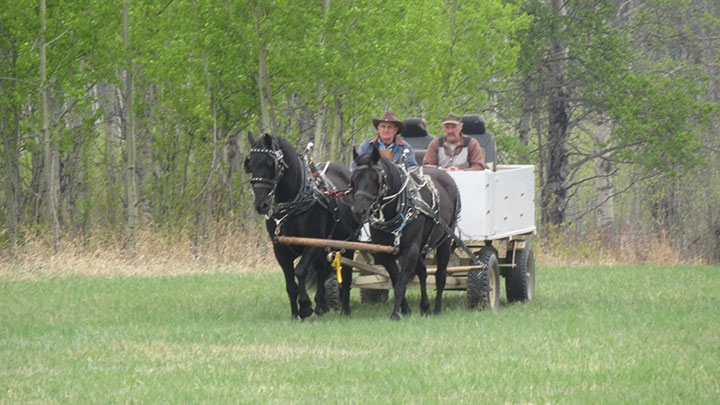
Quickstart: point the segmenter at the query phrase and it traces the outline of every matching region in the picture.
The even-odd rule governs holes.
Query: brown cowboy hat
[[[397,118],[395,114],[390,111],[386,111],[380,119],[373,119],[373,126],[377,129],[380,122],[387,122],[395,124],[399,128],[398,133],[399,135],[404,131],[406,127],[404,123]]]

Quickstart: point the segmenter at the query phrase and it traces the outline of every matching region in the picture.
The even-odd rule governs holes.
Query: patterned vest
[[[471,137],[466,137],[463,146],[457,145],[453,153],[459,148],[461,148],[460,152],[451,156],[446,155],[446,152],[444,146],[444,137],[439,137],[438,162],[438,166],[445,168],[452,166],[454,166],[460,169],[465,169],[469,167],[468,158],[468,147]]]

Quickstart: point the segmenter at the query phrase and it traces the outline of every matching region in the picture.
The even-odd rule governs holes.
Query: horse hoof
[[[403,317],[399,314],[395,312],[391,314],[391,320],[398,321],[400,321],[402,318]]]

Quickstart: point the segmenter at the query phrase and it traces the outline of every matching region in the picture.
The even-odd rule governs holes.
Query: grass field
[[[351,319],[331,313],[306,323],[292,322],[280,273],[206,274],[152,277],[45,276],[34,280],[0,277],[0,403],[125,403],[130,402],[153,403],[461,403],[720,403],[720,268],[707,266],[614,266],[610,267],[539,267],[535,302],[502,306],[498,313],[465,309],[465,293],[448,291],[444,315],[429,317],[418,316],[416,291],[409,297],[415,314],[396,323],[389,320],[391,304],[360,305],[358,291],[353,291]]]

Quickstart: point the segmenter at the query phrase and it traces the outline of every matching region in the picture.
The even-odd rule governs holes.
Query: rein
[[[269,198],[270,208],[265,218],[274,220],[276,225],[275,235],[280,235],[282,226],[288,218],[304,213],[318,203],[332,214],[334,221],[331,234],[335,233],[335,227],[340,221],[337,205],[333,206],[327,197],[332,196],[338,199],[342,199],[353,190],[338,191],[328,177],[324,175],[330,164],[326,165],[322,172],[316,172],[312,163],[307,161],[306,154],[297,156],[302,178],[300,182],[302,186],[291,201],[285,202],[277,202],[277,188],[280,181],[290,167],[284,160],[284,155],[281,149],[250,148],[249,153],[260,153],[268,155],[273,159],[273,163],[275,175],[273,179],[258,177],[251,178],[250,182],[254,187],[267,188],[271,190],[266,197],[266,202]],[[274,141],[273,147],[277,146]]]
[[[258,153],[265,154],[272,158],[275,175],[273,179],[258,177],[251,178],[250,182],[254,187],[267,188],[271,190],[266,197],[266,201],[269,200],[270,208],[267,214],[265,215],[266,219],[273,219],[276,224],[275,234],[280,235],[282,224],[291,216],[297,215],[310,209],[316,203],[313,193],[313,185],[307,173],[307,167],[298,155],[298,163],[304,168],[300,170],[302,177],[301,182],[302,186],[291,201],[287,202],[277,202],[277,188],[280,181],[290,167],[284,159],[284,155],[281,149],[250,148],[249,153]],[[274,142],[272,146],[276,146]]]
[[[415,206],[408,186],[410,183],[410,176],[404,168],[397,166],[400,173],[400,177],[403,181],[402,184],[394,194],[386,195],[390,190],[390,184],[387,172],[391,166],[384,167],[380,164],[374,165],[360,165],[356,167],[355,171],[364,170],[372,170],[377,173],[379,181],[379,191],[375,196],[363,190],[353,190],[354,194],[368,198],[371,202],[369,222],[375,228],[392,233],[395,237],[394,246],[398,246],[402,231],[408,222],[412,220],[416,214]],[[395,210],[396,214],[392,219],[386,220],[383,212],[392,202],[397,202]]]

